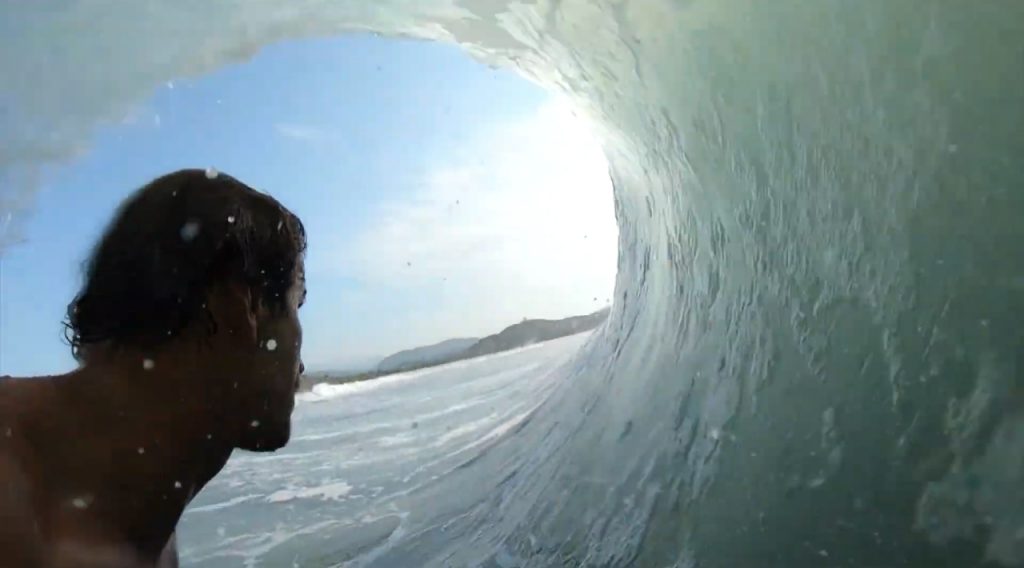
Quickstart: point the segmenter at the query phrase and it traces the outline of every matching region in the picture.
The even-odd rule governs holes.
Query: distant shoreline
[[[594,313],[557,320],[525,320],[507,327],[500,332],[483,338],[456,354],[404,365],[399,368],[375,369],[349,373],[320,372],[303,375],[300,379],[299,392],[309,392],[317,384],[327,384],[338,385],[370,380],[386,376],[440,366],[445,364],[503,352],[592,330],[601,325],[607,318],[611,308],[605,308]]]
[[[307,392],[311,391],[314,385],[327,383],[326,384],[338,385],[365,381],[391,375],[413,371],[445,364],[443,361],[436,363],[428,363],[420,366],[398,370],[379,371],[375,370],[346,374],[341,374],[326,372],[315,373],[307,375],[303,375],[300,379],[299,392]]]

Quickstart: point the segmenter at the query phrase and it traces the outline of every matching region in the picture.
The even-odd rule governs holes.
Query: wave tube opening
[[[378,566],[797,566],[834,564],[852,566],[1015,566],[1024,562],[1024,332],[1018,322],[1024,307],[1024,194],[1019,157],[1024,149],[1024,9],[1010,0],[968,5],[946,2],[688,0],[495,2],[486,0],[222,2],[71,2],[51,10],[45,2],[8,5],[0,67],[11,80],[0,100],[29,126],[5,130],[2,158],[5,210],[16,210],[37,169],[77,152],[97,123],[116,118],[151,89],[169,79],[210,69],[279,40],[362,31],[454,42],[487,63],[509,66],[570,98],[578,109],[599,121],[612,171],[620,230],[619,267],[613,314],[543,407],[487,454],[438,485],[422,502],[444,500],[459,486],[486,484],[486,497],[462,503],[442,522],[423,521],[351,563]]]

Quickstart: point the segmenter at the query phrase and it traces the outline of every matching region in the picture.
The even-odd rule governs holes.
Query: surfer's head
[[[306,238],[302,222],[273,198],[214,170],[182,170],[154,180],[129,197],[122,205],[86,263],[84,285],[67,310],[66,334],[76,358],[85,366],[111,360],[137,361],[144,372],[184,383],[195,381],[196,396],[208,396],[216,406],[223,435],[243,449],[272,450],[286,444],[290,434],[290,418],[300,371],[301,328],[297,312],[305,298],[304,257]]]

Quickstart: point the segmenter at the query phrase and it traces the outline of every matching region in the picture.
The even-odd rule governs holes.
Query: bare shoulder
[[[135,568],[152,567],[153,563],[142,561],[130,547],[114,544],[77,539],[73,536],[50,541],[44,536],[32,496],[34,491],[32,477],[19,458],[18,451],[10,451],[12,444],[0,444],[0,556],[3,568]],[[177,568],[177,553],[173,538],[156,568]],[[0,431],[0,439],[5,439],[4,434]]]
[[[32,496],[34,488],[26,459],[26,449],[19,434],[17,409],[20,405],[22,386],[19,380],[0,376],[0,558],[4,559],[6,565],[21,567],[43,566],[44,544]]]
[[[44,559],[44,549],[42,536],[33,506],[31,496],[32,488],[30,479],[16,455],[12,450],[12,445],[0,443],[0,558],[4,558],[6,565],[14,567],[33,567],[42,566]],[[5,433],[0,431],[0,438],[6,439]]]

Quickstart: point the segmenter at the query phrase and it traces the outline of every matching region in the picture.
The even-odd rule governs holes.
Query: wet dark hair
[[[208,291],[216,284],[235,281],[248,287],[254,300],[271,310],[283,312],[299,261],[306,248],[306,235],[301,221],[272,197],[255,190],[228,175],[208,170],[188,169],[165,175],[141,188],[123,203],[85,264],[84,286],[68,307],[64,333],[76,358],[81,359],[83,346],[106,341],[115,346],[152,347],[178,335],[183,329],[205,316],[211,322],[205,303]]]

